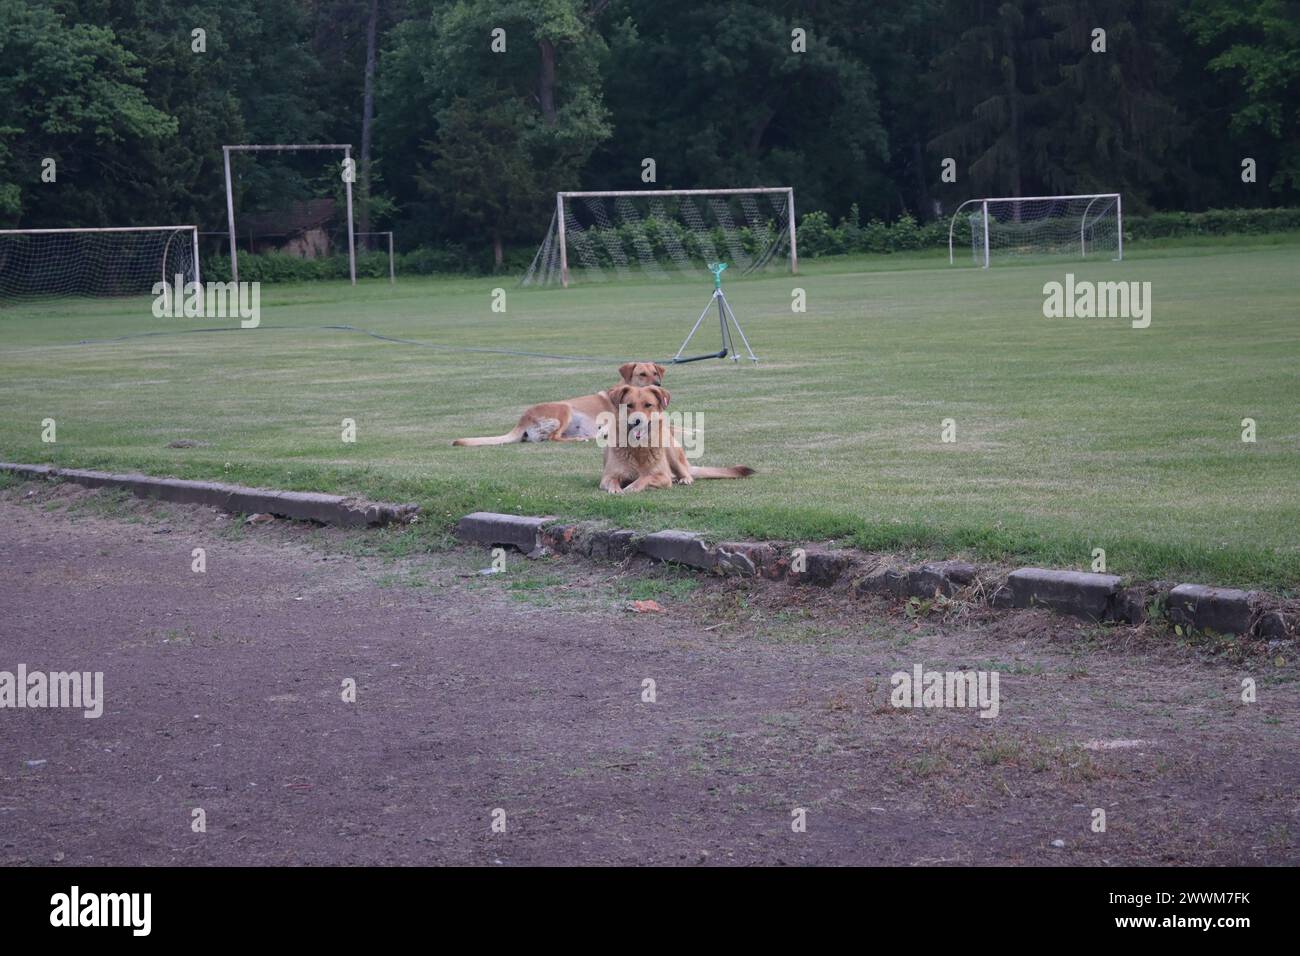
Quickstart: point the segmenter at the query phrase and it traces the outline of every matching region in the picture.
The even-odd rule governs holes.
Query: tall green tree
[[[815,4],[786,6],[745,1],[712,7],[687,0],[663,0],[649,5],[620,0],[609,7],[609,56],[604,62],[606,96],[614,117],[615,133],[598,155],[590,179],[593,186],[612,188],[647,188],[640,177],[644,157],[656,159],[658,186],[721,188],[766,185],[794,185],[803,208],[827,208],[843,214],[864,193],[874,193],[888,162],[888,138],[881,123],[874,76],[847,48],[842,22]]]
[[[1228,157],[1238,160],[1222,173],[1239,180],[1239,158],[1253,154],[1261,168],[1260,174],[1275,197],[1293,201],[1300,197],[1300,3],[1295,0],[1195,0],[1184,14],[1184,21],[1195,41],[1209,56],[1206,69],[1222,92],[1227,120]]]
[[[178,130],[175,119],[148,102],[143,65],[121,43],[112,28],[70,22],[49,3],[0,4],[0,111],[0,160],[6,173],[0,189],[0,213],[7,223],[30,225],[98,224],[102,222],[132,223],[139,212],[131,205],[134,197],[145,192],[158,175],[150,150]],[[42,182],[43,159],[55,160],[56,182]]]
[[[1170,174],[1169,158],[1188,134],[1185,118],[1179,115],[1172,85],[1176,67],[1163,37],[1176,28],[1175,7],[1169,0],[1150,0],[1136,5],[1129,0],[1074,0],[1045,4],[1042,15],[1051,35],[1047,49],[1050,60],[1041,79],[1046,98],[1027,141],[1029,155],[1035,160],[1035,180],[1048,193],[1124,190],[1141,210],[1162,189]]]
[[[943,194],[933,186],[938,162],[926,152],[935,118],[935,99],[929,69],[936,41],[945,35],[940,13],[943,0],[856,0],[826,8],[823,16],[833,16],[829,28],[844,46],[846,54],[863,64],[876,80],[880,124],[885,131],[888,147],[888,166],[873,171],[855,198],[866,212],[891,220],[906,211],[919,219],[933,216],[933,202]]]
[[[966,195],[1026,195],[1120,190],[1140,209],[1167,187],[1173,150],[1188,136],[1187,123],[1180,115],[1172,86],[1177,67],[1163,37],[1176,28],[1173,3],[1163,0],[1133,3],[1128,0],[1015,0],[970,4],[952,0],[946,10],[960,31],[934,58],[934,85],[938,95],[937,130],[930,143],[935,156],[952,156],[969,187]]]
[[[299,0],[34,0],[25,4],[0,4],[0,108],[4,129],[20,131],[14,184],[22,193],[34,174],[30,155],[59,157],[59,188],[42,190],[40,205],[19,204],[22,225],[112,225],[191,221],[212,229],[225,226],[221,144],[236,142],[320,141],[334,106],[320,88],[322,72],[313,52],[309,12]],[[284,191],[283,178],[265,164],[237,162],[247,200],[275,196]]]
[[[552,206],[551,194],[538,189],[533,158],[526,141],[531,118],[521,103],[505,98],[486,111],[468,100],[459,97],[439,113],[439,137],[430,162],[418,175],[419,185],[429,194],[439,198],[448,215],[447,225],[454,233],[485,236],[491,240],[495,267],[503,264],[505,238],[523,235],[531,238],[534,233],[522,231],[518,223],[539,224]]]
[[[1047,96],[1041,81],[1043,64],[1049,59],[1049,40],[1037,0],[984,0],[971,4],[950,0],[944,12],[945,21],[959,26],[959,33],[934,57],[934,83],[940,110],[936,132],[929,145],[937,156],[956,159],[959,179],[969,182],[972,195],[1028,195],[1035,178],[1027,147],[1028,136]]]
[[[402,161],[425,205],[411,211],[435,217],[441,233],[472,224],[478,238],[491,241],[496,265],[501,266],[506,241],[540,236],[555,191],[578,184],[581,171],[594,148],[610,135],[597,66],[606,46],[592,24],[601,7],[571,0],[501,3],[484,0],[463,0],[452,5],[428,2],[419,14],[396,29],[383,69],[378,117],[380,124],[394,120],[380,143],[387,167],[395,173]]]

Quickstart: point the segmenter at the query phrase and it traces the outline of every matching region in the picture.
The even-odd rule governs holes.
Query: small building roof
[[[266,237],[292,237],[324,225],[333,220],[336,210],[333,198],[325,198],[292,202],[275,212],[248,214],[237,219],[237,229],[243,236]]]

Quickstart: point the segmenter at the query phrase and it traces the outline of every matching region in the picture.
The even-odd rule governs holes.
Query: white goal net
[[[768,269],[797,269],[793,188],[763,187],[750,189],[695,190],[655,190],[558,193],[550,227],[521,283],[525,285],[569,284],[574,277],[596,281],[628,277],[637,273],[663,279],[673,274],[705,275],[706,264],[725,260],[742,274]]]
[[[961,227],[968,229],[972,262],[987,268],[994,260],[1057,255],[1091,258],[1123,259],[1122,200],[1119,194],[1087,194],[1083,195],[1009,198],[985,198],[969,200],[958,207],[951,222],[949,241],[950,263],[955,261],[955,242],[959,241]]]
[[[198,234],[195,225],[116,228],[74,229],[0,230],[0,302],[45,297],[89,296],[130,296],[151,294],[156,283],[166,282],[170,288],[180,274],[183,283],[201,281],[198,260]]]

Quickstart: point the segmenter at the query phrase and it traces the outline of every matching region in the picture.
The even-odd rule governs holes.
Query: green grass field
[[[506,432],[526,405],[610,387],[618,360],[671,356],[708,299],[709,281],[634,281],[545,290],[518,289],[513,280],[426,280],[264,287],[261,329],[76,342],[212,326],[212,320],[154,319],[147,300],[53,301],[0,308],[0,459],[112,468],[419,501],[434,533],[476,508],[610,520],[627,527],[699,529],[714,537],[774,538],[1087,568],[1097,546],[1115,573],[1295,590],[1300,578],[1300,237],[1250,242],[1131,248],[1125,263],[1050,262],[980,269],[952,266],[936,255],[805,262],[802,275],[729,280],[728,296],[762,362],[756,367],[713,361],[672,368],[665,379],[676,409],[704,416],[703,464],[750,464],[760,473],[748,481],[708,482],[625,498],[598,492],[601,451],[591,443],[452,449],[451,438]],[[1154,305],[1151,328],[1135,331],[1127,319],[1044,319],[1042,286],[1069,271],[1079,279],[1150,281]],[[318,327],[343,323],[435,346],[427,349]],[[592,362],[464,351],[467,346],[597,357]],[[808,313],[791,313],[791,290],[806,289]],[[491,312],[491,289],[506,289],[508,312]],[[717,324],[705,324],[700,352],[716,348]],[[44,418],[57,421],[57,444],[40,441]],[[342,419],[357,421],[357,443],[341,442]],[[1257,443],[1240,440],[1245,417],[1258,421]],[[940,442],[944,418],[956,421],[957,443]],[[200,439],[211,447],[168,449],[174,439]]]

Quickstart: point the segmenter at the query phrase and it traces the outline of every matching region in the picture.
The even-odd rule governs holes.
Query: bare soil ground
[[[23,484],[0,490],[0,669],[103,671],[104,716],[85,720],[80,710],[0,709],[0,864],[972,864],[1047,865],[1294,864],[1300,861],[1300,694],[1293,646],[1179,637],[1163,627],[1095,627],[1037,612],[994,612],[965,605],[907,610],[786,585],[710,579],[636,561],[623,566],[510,555],[506,573],[484,576],[488,554],[464,547],[408,555],[403,530],[353,533],[278,522],[255,526],[208,509],[149,503],[63,485]],[[890,675],[921,663],[927,670],[990,669],[1000,672],[1000,716],[987,720],[971,709],[898,710],[889,704]],[[664,614],[627,611],[631,600],[657,600]],[[1258,702],[1242,703],[1242,679],[1255,679]],[[206,549],[206,573],[192,571],[192,549]],[[795,809],[806,809],[806,833],[791,829]],[[357,682],[356,703],[341,699],[345,679]],[[1106,832],[1092,832],[1095,808],[1106,811]],[[644,680],[655,681],[656,702],[642,701]],[[195,809],[204,811],[207,832],[192,831]],[[504,810],[505,832],[492,832],[495,809]]]

